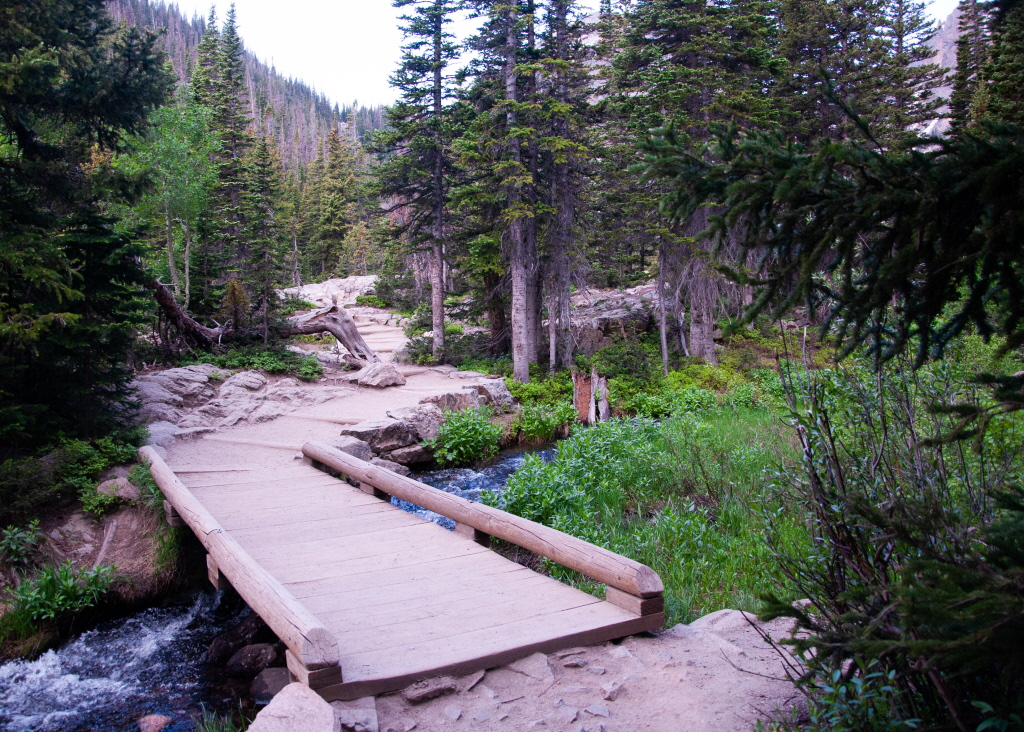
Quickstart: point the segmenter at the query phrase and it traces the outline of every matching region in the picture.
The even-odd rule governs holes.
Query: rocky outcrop
[[[489,379],[479,384],[473,385],[484,404],[490,406],[495,412],[502,413],[512,409],[514,402],[513,397],[503,379]]]
[[[373,451],[369,444],[361,439],[348,435],[342,435],[328,442],[329,446],[341,451],[349,454],[361,460],[370,461],[373,456]]]
[[[390,420],[362,422],[342,430],[341,435],[354,437],[368,444],[375,453],[387,452],[411,445],[417,442],[416,433],[408,424],[402,421]]]
[[[285,378],[272,381],[258,371],[244,371],[233,375],[208,364],[166,370],[140,376],[132,383],[141,406],[140,417],[143,423],[149,424],[150,444],[167,448],[176,440],[193,438],[200,434],[243,422],[258,423],[272,420],[300,407],[320,404],[352,392],[344,387],[305,387],[295,378]]]
[[[376,276],[354,276],[343,278],[334,278],[321,283],[310,284],[278,291],[279,297],[301,300],[314,303],[317,307],[324,307],[336,301],[339,306],[354,305],[358,296],[375,294]]]
[[[611,344],[614,336],[632,339],[653,327],[656,307],[656,286],[652,283],[624,290],[589,290],[574,295],[571,300],[572,310],[572,332],[578,354],[592,355],[601,348]]]
[[[427,403],[416,406],[400,408],[388,412],[388,416],[396,420],[404,422],[410,426],[419,441],[432,440],[436,438],[440,427],[444,420],[444,416],[440,408],[434,403]]]

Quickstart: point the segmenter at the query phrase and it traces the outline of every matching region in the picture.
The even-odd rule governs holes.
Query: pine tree
[[[196,63],[192,70],[189,86],[189,95],[196,104],[210,108],[214,105],[216,82],[216,68],[217,60],[220,54],[220,36],[217,26],[216,6],[212,6],[199,44],[196,53]]]
[[[929,19],[925,3],[917,0],[887,0],[883,10],[886,25],[881,29],[888,46],[886,66],[878,76],[877,83],[888,89],[888,113],[882,116],[881,128],[872,131],[887,143],[913,135],[912,128],[919,128],[930,120],[935,119],[944,100],[935,96],[931,91],[943,85],[947,71],[928,61],[935,53],[928,43],[935,31],[935,23]]]
[[[261,323],[263,341],[268,342],[270,325],[275,313],[277,304],[276,287],[281,278],[285,249],[282,227],[278,218],[281,201],[280,161],[273,156],[267,138],[259,137],[244,162],[241,208],[244,225],[241,233],[247,242],[246,283]]]
[[[954,131],[961,130],[969,126],[977,119],[974,113],[978,105],[978,96],[983,90],[983,69],[988,56],[988,45],[989,41],[987,12],[979,0],[960,0],[960,16],[959,29],[960,35],[957,42],[957,66],[954,78],[954,87],[950,99],[950,109],[951,125]]]
[[[345,263],[345,241],[355,220],[355,202],[357,194],[356,166],[354,153],[335,130],[327,138],[327,153],[317,185],[316,229],[310,251],[315,274],[322,277],[343,274]]]
[[[381,195],[408,209],[410,215],[399,231],[414,248],[427,247],[430,253],[431,315],[433,330],[433,356],[437,361],[443,357],[445,333],[445,293],[444,272],[446,252],[450,245],[449,201],[454,165],[451,143],[457,131],[451,111],[455,83],[450,68],[459,55],[459,50],[447,28],[462,5],[462,0],[393,0],[395,8],[412,8],[412,13],[401,17],[406,42],[400,67],[391,78],[391,83],[401,94],[399,102],[388,111],[389,129],[376,137],[375,148],[388,158],[376,173]]]
[[[999,9],[991,52],[991,60],[985,71],[985,76],[988,81],[988,103],[985,111],[988,118],[998,122],[1009,123],[1024,127],[1024,3],[1018,2],[1004,2]]]

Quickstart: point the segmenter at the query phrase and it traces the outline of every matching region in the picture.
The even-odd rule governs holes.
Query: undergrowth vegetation
[[[294,376],[304,380],[312,380],[320,377],[323,373],[323,368],[314,356],[304,356],[276,346],[251,345],[231,349],[223,353],[215,353],[198,352],[178,362],[178,366],[195,365],[207,363],[223,369],[238,370],[260,370],[269,374]]]
[[[492,411],[486,407],[458,411],[444,411],[444,421],[440,427],[436,438],[424,443],[433,449],[436,460],[442,466],[464,466],[493,457],[497,452],[503,432],[502,426],[491,423]]]

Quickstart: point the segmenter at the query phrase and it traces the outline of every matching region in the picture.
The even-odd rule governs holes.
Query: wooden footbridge
[[[368,463],[315,441],[302,448],[307,462],[268,470],[218,466],[175,474],[150,447],[139,451],[169,503],[169,513],[187,524],[206,548],[211,581],[221,589],[229,583],[286,643],[289,671],[329,701],[352,699],[399,689],[418,679],[445,673],[465,673],[497,666],[537,652],[600,642],[660,627],[663,621],[662,584],[657,574],[646,566],[547,527],[447,493]],[[604,601],[506,559],[488,548],[492,535],[578,571],[607,586]],[[454,533],[390,504],[391,495],[455,520]]]

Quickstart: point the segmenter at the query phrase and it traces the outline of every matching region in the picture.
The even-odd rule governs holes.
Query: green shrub
[[[53,501],[60,494],[60,488],[55,478],[56,468],[54,459],[27,458],[20,460],[7,460],[0,463],[0,522],[22,522],[36,514],[41,507]]]
[[[507,377],[512,375],[512,362],[510,357],[506,356],[498,358],[473,357],[462,360],[457,366],[462,370],[479,372],[486,374]]]
[[[486,406],[481,408],[456,412],[445,411],[445,418],[435,439],[424,443],[433,448],[436,460],[442,465],[462,466],[493,457],[497,452],[503,431],[500,425],[492,424],[490,420],[492,413]]]
[[[85,441],[65,439],[60,442],[57,452],[60,457],[61,467],[57,470],[58,482],[61,488],[77,491],[84,510],[101,516],[115,506],[120,501],[114,494],[104,495],[96,490],[97,482],[100,474],[109,468],[119,465],[135,462],[137,446],[136,442],[129,442],[117,437],[106,437],[91,443]]]
[[[783,720],[767,725],[759,722],[756,728],[759,732],[895,732],[918,728],[920,720],[904,717],[899,699],[906,694],[897,688],[895,671],[883,672],[876,661],[866,665],[861,663],[852,677],[836,669],[828,679],[814,684],[805,715],[795,708],[790,720]]]
[[[270,374],[285,374],[297,376],[308,357],[286,350],[277,346],[265,346],[261,344],[236,348],[221,354],[214,354],[199,352],[192,357],[178,362],[181,366],[209,363],[223,369],[236,370],[260,370]]]
[[[316,357],[305,357],[296,372],[297,377],[305,381],[310,381],[318,379],[323,375],[323,366]]]
[[[308,301],[294,298],[287,298],[281,302],[281,308],[284,315],[289,316],[299,311],[306,311],[313,310],[317,308],[316,304]]]
[[[370,295],[360,295],[356,297],[355,305],[362,307],[368,307],[382,309],[388,307],[388,304],[381,298],[378,295],[372,294]]]
[[[0,533],[0,560],[15,568],[23,569],[30,564],[42,541],[42,534],[39,529],[39,519],[33,519],[26,528],[21,529],[14,526],[9,526]]]
[[[94,606],[106,594],[114,580],[114,566],[101,566],[93,568],[76,568],[71,560],[60,565],[44,568],[33,577],[22,581],[16,588],[7,590],[10,612],[36,623],[55,620],[65,615]]]
[[[757,388],[751,383],[737,384],[729,390],[725,397],[725,403],[734,408],[753,408],[758,406]]]
[[[530,383],[520,384],[510,377],[506,378],[506,383],[514,399],[524,406],[529,404],[553,406],[571,399],[573,394],[573,386],[570,372],[564,371],[548,376],[542,376],[531,379]]]
[[[523,411],[516,421],[516,426],[520,432],[522,439],[528,442],[545,442],[551,440],[562,427],[575,421],[578,416],[576,409],[571,403],[560,402],[552,406],[536,404],[528,404],[524,406]]]
[[[447,323],[444,328],[445,334],[446,336],[459,335],[463,335],[464,329],[462,325],[455,323]]]

